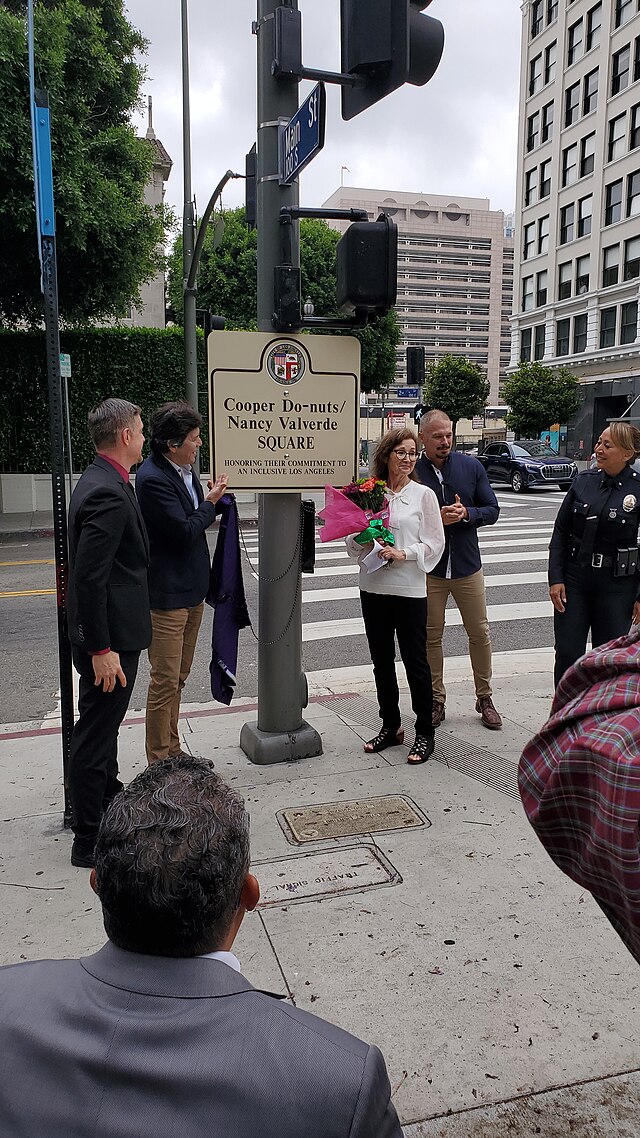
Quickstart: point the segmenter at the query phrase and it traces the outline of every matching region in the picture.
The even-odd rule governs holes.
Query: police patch
[[[630,494],[625,496],[623,500],[622,507],[625,512],[629,512],[633,511],[636,507],[637,503],[637,499],[634,495]]]

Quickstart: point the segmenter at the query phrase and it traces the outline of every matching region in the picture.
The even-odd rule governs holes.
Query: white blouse
[[[426,593],[426,574],[433,570],[440,560],[445,548],[445,539],[439,504],[435,494],[430,488],[412,480],[398,494],[388,489],[386,493],[390,508],[389,520],[385,525],[393,533],[396,549],[405,551],[406,561],[395,560],[391,562],[389,568],[383,567],[371,573],[361,566],[359,576],[359,587],[364,592],[413,597],[424,597]],[[360,562],[370,549],[357,543],[353,534],[344,539],[349,557]]]

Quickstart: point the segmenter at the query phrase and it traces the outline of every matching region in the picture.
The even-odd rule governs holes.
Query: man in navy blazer
[[[446,695],[443,678],[443,654],[442,645],[447,598],[451,595],[459,609],[468,639],[476,696],[476,709],[484,726],[493,730],[502,728],[502,720],[492,701],[492,651],[486,605],[486,593],[477,533],[479,526],[496,524],[499,514],[499,504],[482,465],[477,458],[453,451],[453,430],[451,421],[444,411],[433,409],[421,417],[419,431],[425,453],[416,465],[416,477],[434,491],[440,503],[446,543],[442,559],[427,578],[428,613],[427,622],[427,653],[432,675],[434,701],[432,723],[435,728],[444,721]]]
[[[199,480],[192,467],[201,444],[200,431],[202,419],[199,413],[186,402],[168,402],[159,407],[150,420],[152,454],[143,463],[136,476],[136,493],[149,535],[150,549],[149,584],[153,635],[148,653],[151,671],[146,711],[146,752],[149,763],[181,754],[178,724],[181,694],[192,665],[210,579],[210,558],[205,531],[215,520],[217,503],[226,490],[227,476],[220,475],[205,497]]]
[[[78,715],[70,745],[69,783],[74,839],[71,855],[72,865],[87,868],[93,866],[93,852],[102,812],[121,787],[117,758],[117,735],[128,706],[137,672],[140,651],[148,646],[151,636],[148,583],[149,544],[138,504],[129,480],[130,467],[140,461],[144,439],[140,408],[124,400],[111,397],[89,412],[88,427],[97,455],[80,478],[71,497],[68,522],[70,569],[67,603],[67,621],[75,668],[80,673]]]
[[[402,1138],[381,1051],[320,1018],[254,986],[242,974],[232,946],[246,911],[256,908],[260,886],[249,870],[249,818],[240,795],[225,784],[205,759],[176,758],[150,765],[117,797],[102,821],[91,880],[100,900],[108,941],[97,953],[80,959],[32,961],[0,968],[0,1134],[13,1138],[177,1138]]]

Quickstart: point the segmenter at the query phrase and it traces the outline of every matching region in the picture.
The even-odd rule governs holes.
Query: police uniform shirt
[[[577,475],[559,510],[550,544],[549,569],[549,585],[558,584],[564,581],[567,564],[574,559],[580,562],[581,547],[588,543],[589,551],[587,562],[590,566],[592,554],[615,558],[619,549],[637,547],[640,522],[640,475],[628,465],[618,476],[611,477],[599,470],[586,470]],[[598,514],[593,530],[587,520]]]

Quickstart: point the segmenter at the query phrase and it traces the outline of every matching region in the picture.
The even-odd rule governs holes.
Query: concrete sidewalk
[[[316,673],[306,716],[322,734],[325,753],[319,758],[268,767],[252,767],[238,746],[241,725],[257,715],[252,702],[227,709],[213,704],[187,708],[182,724],[185,749],[214,759],[217,770],[243,793],[250,811],[254,867],[264,889],[261,909],[246,919],[236,946],[244,971],[254,984],[278,992],[380,1046],[387,1060],[397,1107],[408,1138],[508,1138],[535,1134],[547,1138],[636,1138],[640,1133],[639,970],[591,898],[556,870],[529,828],[516,795],[516,763],[525,742],[546,717],[551,697],[550,653],[527,653],[527,674],[516,674],[517,654],[501,656],[495,699],[506,720],[502,733],[488,733],[475,713],[466,661],[450,669],[447,719],[437,736],[436,759],[414,770],[406,765],[406,746],[372,756],[364,754],[361,741],[374,733],[378,722],[370,669],[355,669],[347,691],[331,690]],[[85,872],[70,867],[71,834],[61,829],[60,737],[54,722],[3,726],[0,735],[0,786],[4,818],[0,867],[4,923],[0,961],[80,955],[95,950],[104,940],[100,912]],[[121,768],[127,780],[144,766],[143,715],[132,710],[121,732]],[[412,738],[409,708],[403,696],[408,742]],[[333,825],[340,836],[324,838]]]

